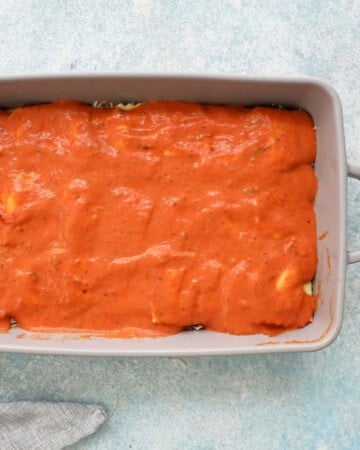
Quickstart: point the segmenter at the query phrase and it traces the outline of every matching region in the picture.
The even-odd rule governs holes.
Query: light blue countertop
[[[36,356],[0,354],[0,401],[17,399],[64,400],[102,403],[109,413],[109,420],[96,435],[76,445],[76,449],[296,449],[339,450],[360,448],[360,360],[359,356],[360,268],[360,264],[348,268],[344,322],[341,334],[333,345],[318,353],[228,357],[144,359]],[[328,81],[336,88],[343,102],[348,160],[360,165],[360,0],[254,1],[249,0],[197,1],[154,0],[112,1],[0,0],[0,74],[35,72],[124,70],[129,71],[198,71],[287,76],[306,75],[316,76]],[[352,180],[349,184],[349,247],[360,249],[360,183]]]

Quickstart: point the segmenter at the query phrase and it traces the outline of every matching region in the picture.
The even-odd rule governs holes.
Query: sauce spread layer
[[[52,104],[19,108],[11,112],[0,112],[0,329],[6,332],[12,318],[24,329],[40,331],[82,331],[112,333],[124,337],[159,336],[175,333],[197,323],[211,330],[235,334],[265,333],[270,335],[304,326],[311,322],[317,299],[305,285],[314,277],[317,262],[315,217],[313,207],[317,184],[312,165],[316,154],[315,133],[310,116],[306,112],[260,107],[250,109],[168,101],[148,102],[128,111],[117,108],[100,109],[69,101],[59,101]]]

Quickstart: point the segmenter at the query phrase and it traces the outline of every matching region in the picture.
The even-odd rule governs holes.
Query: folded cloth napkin
[[[103,408],[98,405],[89,405],[76,403],[38,402],[21,401],[17,402],[0,403],[0,450],[55,450],[62,449],[95,432],[98,428],[106,419],[106,414]]]

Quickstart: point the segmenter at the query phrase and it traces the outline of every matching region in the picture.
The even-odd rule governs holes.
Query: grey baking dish
[[[346,163],[341,106],[338,96],[332,87],[319,80],[307,78],[289,79],[215,75],[173,75],[104,73],[95,74],[27,75],[0,77],[0,107],[7,107],[46,102],[62,98],[67,98],[90,103],[96,100],[108,100],[116,102],[139,101],[150,99],[177,99],[200,102],[249,105],[278,104],[306,109],[312,116],[317,130],[318,153],[315,168],[319,183],[316,205],[318,236],[326,232],[326,237],[318,241],[318,251],[319,261],[315,284],[319,289],[320,295],[319,306],[312,323],[303,329],[284,333],[274,338],[261,335],[245,336],[233,336],[204,330],[200,332],[188,331],[175,336],[153,339],[114,339],[95,337],[86,340],[74,335],[64,334],[42,335],[13,328],[9,333],[0,335],[0,351],[38,353],[129,356],[158,356],[236,354],[318,350],[328,345],[335,339],[341,328],[346,270],[347,264],[360,261],[360,252],[348,253],[346,239],[346,184],[348,175],[360,179],[360,168]]]

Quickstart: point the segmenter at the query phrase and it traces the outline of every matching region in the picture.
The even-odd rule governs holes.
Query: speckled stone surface
[[[76,445],[74,449],[278,449],[313,449],[322,450],[355,449],[360,447],[360,350],[359,346],[360,268],[359,264],[348,268],[344,324],[339,338],[328,349],[312,354],[290,354],[261,356],[167,359],[131,359],[10,355],[0,354],[0,400],[65,400],[102,403],[109,413],[108,422],[96,435]],[[153,0],[114,1],[0,0],[0,74],[81,70],[172,71],[201,71],[269,75],[309,75],[321,77],[335,86],[343,102],[348,160],[360,165],[360,1],[319,0],[295,1],[233,1]],[[360,249],[360,182],[350,181],[349,186],[349,246]]]

